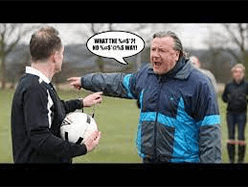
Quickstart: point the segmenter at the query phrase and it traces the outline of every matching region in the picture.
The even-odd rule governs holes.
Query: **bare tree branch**
[[[23,24],[0,24],[0,37],[1,35],[0,42],[0,64],[1,62],[0,70],[2,86],[2,90],[3,89],[5,88],[6,78],[5,73],[6,75],[6,61],[5,63],[6,55],[8,54],[12,51],[19,42],[22,37],[26,35],[29,31],[33,29],[38,26],[25,27],[23,30]]]
[[[245,40],[244,36],[245,32],[244,34],[244,28],[243,30],[242,25],[240,22],[238,25],[240,37],[241,39],[241,44],[240,48],[241,46],[241,51],[244,52],[245,51],[244,46]]]
[[[241,48],[242,48],[242,44],[237,38],[230,28],[230,26],[226,24],[224,24],[224,26],[225,28],[232,38],[232,41],[233,39],[235,43]]]

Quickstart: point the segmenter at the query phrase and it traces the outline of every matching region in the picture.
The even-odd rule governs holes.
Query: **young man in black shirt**
[[[74,111],[83,107],[90,107],[102,101],[101,93],[100,92],[92,94],[83,99],[77,99],[66,101],[60,100],[59,96],[51,83],[52,77],[61,70],[64,48],[58,35],[58,31],[52,27],[44,27],[34,33],[31,38],[30,45],[30,51],[32,59],[31,67],[26,67],[26,73],[20,80],[15,92],[12,104],[11,122],[12,132],[13,156],[15,163],[72,163],[72,158],[76,156],[83,155],[90,151],[98,144],[100,137],[100,132],[95,131],[90,139],[85,144],[79,145],[62,140],[60,136],[60,126],[66,114]]]
[[[248,83],[244,81],[245,69],[245,68],[242,64],[238,64],[233,67],[231,71],[232,71],[233,81],[227,84],[223,93],[222,98],[224,102],[228,103],[227,110],[228,137],[227,146],[227,148],[229,156],[230,163],[234,163],[235,161],[235,146],[237,143],[238,147],[238,163],[242,163],[244,162],[245,152],[246,143],[245,142],[245,129],[246,121],[247,103],[248,87]],[[236,142],[235,137],[235,131],[236,123],[238,126],[238,139]]]

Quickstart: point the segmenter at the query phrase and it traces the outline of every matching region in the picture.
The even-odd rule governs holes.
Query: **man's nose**
[[[159,58],[160,56],[157,50],[151,52],[153,53],[151,54],[152,58]]]

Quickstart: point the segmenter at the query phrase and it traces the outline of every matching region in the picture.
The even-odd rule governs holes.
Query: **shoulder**
[[[199,70],[195,68],[193,68],[189,77],[189,78],[192,83],[199,84],[209,84],[210,82],[209,77],[203,73]]]
[[[45,82],[41,81],[40,80],[38,76],[29,74],[26,74],[26,75],[22,77],[18,85],[17,89],[21,90],[23,92],[28,92],[32,94],[42,93],[43,92],[47,92],[47,86]],[[37,97],[39,96],[37,95],[36,95]]]
[[[149,62],[148,64],[139,69],[137,73],[142,74],[146,74],[150,72],[151,74],[153,71],[153,69],[151,64]]]
[[[131,74],[132,78],[137,79],[144,79],[144,77],[146,77],[149,73],[153,73],[153,70],[151,65],[150,64],[150,63],[142,67],[136,72]]]
[[[18,85],[15,91],[13,99],[13,103],[20,104],[18,105],[22,105],[25,103],[32,103],[37,102],[41,103],[46,101],[47,95],[47,91],[45,85],[40,84],[39,79],[39,77],[34,75],[29,74],[25,74],[20,80]]]
[[[29,90],[30,88],[37,87],[39,84],[38,80],[39,78],[37,76],[29,74],[26,74],[22,77],[21,78],[19,82],[16,90]]]
[[[225,87],[227,88],[233,85],[233,82],[231,81],[227,83],[226,83]]]
[[[193,86],[194,86],[194,93],[202,97],[207,97],[211,96],[211,97],[215,95],[215,90],[213,84],[211,83],[211,79],[206,75],[197,69],[194,68],[191,73],[189,79],[190,85]]]
[[[248,81],[244,81],[245,85],[248,85]]]
[[[246,87],[248,90],[248,81],[244,81]]]

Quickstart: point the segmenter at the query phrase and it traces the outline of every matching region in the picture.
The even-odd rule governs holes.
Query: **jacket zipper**
[[[156,162],[157,159],[157,148],[156,144],[157,134],[157,127],[158,115],[160,107],[159,106],[160,97],[161,93],[162,85],[162,78],[159,74],[159,82],[158,80],[159,84],[159,95],[157,103],[157,108],[155,120],[154,129],[154,158]]]

